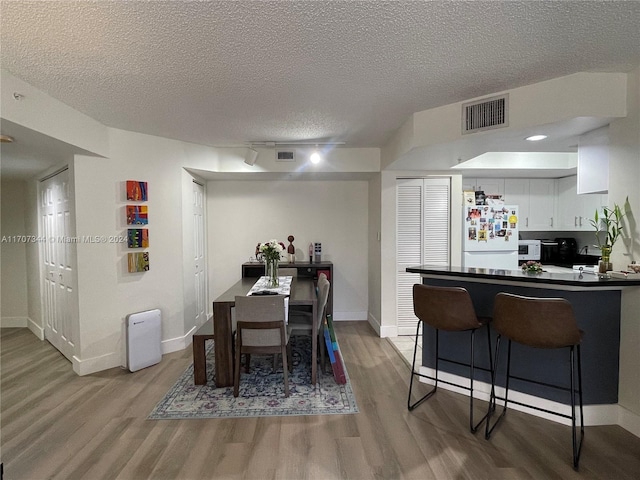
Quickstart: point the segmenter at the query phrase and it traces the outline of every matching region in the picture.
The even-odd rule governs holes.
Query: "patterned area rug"
[[[250,373],[241,372],[239,397],[233,397],[233,387],[216,388],[214,374],[214,341],[207,341],[207,385],[193,385],[193,364],[184,372],[175,384],[149,415],[147,419],[185,419],[307,415],[348,414],[357,413],[358,409],[348,376],[346,385],[339,385],[335,382],[327,357],[327,373],[322,373],[318,367],[318,382],[315,386],[311,385],[311,338],[307,336],[296,336],[291,338],[293,365],[293,372],[289,376],[290,397],[284,397],[284,389],[282,365],[278,356],[274,374],[272,355],[264,356],[252,355]]]

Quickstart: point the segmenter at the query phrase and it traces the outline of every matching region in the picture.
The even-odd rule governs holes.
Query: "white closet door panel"
[[[418,320],[414,313],[413,306],[413,285],[421,282],[420,274],[410,273],[406,272],[398,272],[397,277],[397,319],[398,335],[415,335],[416,328],[416,324]]]
[[[398,184],[397,191],[397,263],[405,265],[417,265],[421,263],[422,238],[423,192],[422,181],[414,179],[410,180],[405,180]]]
[[[420,274],[406,273],[406,267],[424,264],[441,265],[449,265],[450,251],[450,182],[448,178],[431,178],[427,179],[397,179],[397,194],[396,289],[396,305],[398,335],[414,335],[417,321],[413,311],[413,285],[421,282]]]
[[[449,239],[450,229],[450,190],[448,182],[431,184],[428,178],[425,182],[424,203],[423,260],[421,264],[440,265],[444,266],[449,265],[450,251],[450,243]]]

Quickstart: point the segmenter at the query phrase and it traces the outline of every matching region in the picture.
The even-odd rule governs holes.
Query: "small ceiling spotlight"
[[[316,164],[317,164],[321,161],[321,157],[318,151],[317,150],[313,150],[315,151],[311,154],[310,159],[311,163]]]
[[[0,143],[10,143],[14,142],[14,138],[11,136],[3,134],[0,134]]]
[[[547,136],[545,135],[539,134],[541,135],[535,135],[527,137],[526,138],[527,141],[538,141],[543,140],[547,138]]]
[[[254,165],[258,156],[258,152],[254,149],[250,148],[248,148],[246,153],[244,157],[244,163],[250,166]]]

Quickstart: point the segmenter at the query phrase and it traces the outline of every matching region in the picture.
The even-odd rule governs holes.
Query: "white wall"
[[[619,248],[617,243],[612,255],[612,264],[623,266],[633,260],[640,262],[640,228],[637,224],[640,220],[640,168],[640,66],[628,75],[627,117],[612,121],[609,130],[610,139],[609,192],[609,205],[617,204],[622,205],[628,195],[632,213],[627,219],[623,241],[624,248]],[[635,415],[640,416],[640,336],[640,287],[622,293],[624,299],[621,328],[619,403]],[[635,417],[635,434],[640,436],[640,417]]]
[[[0,191],[1,199],[0,234],[2,238],[0,257],[1,261],[1,280],[2,286],[0,308],[2,327],[27,327],[28,315],[28,299],[27,295],[26,254],[27,245],[34,242],[28,242],[23,237],[27,235],[37,235],[37,232],[27,230],[25,224],[26,182],[15,180],[6,180],[2,179]]]
[[[322,242],[322,259],[334,262],[333,299],[334,319],[339,320],[366,320],[368,303],[368,183],[364,181],[210,181],[207,185],[207,213],[210,299],[214,299],[226,290],[241,278],[241,264],[254,255],[256,244],[274,238],[288,245],[286,238],[293,234],[297,260],[301,263],[308,262],[308,246],[310,242]]]
[[[125,351],[125,321],[128,314],[158,307],[162,313],[163,352],[184,348],[189,340],[185,335],[183,307],[182,198],[182,166],[186,159],[182,142],[112,129],[110,133],[110,159],[78,157],[75,163],[76,217],[77,236],[126,237],[127,227],[125,217],[126,195],[125,185],[127,180],[148,181],[149,244],[150,271],[142,273],[127,273],[127,253],[138,250],[128,249],[125,242],[79,243],[77,247],[80,321],[82,326],[78,364],[74,367],[79,373],[93,371],[123,364]]]

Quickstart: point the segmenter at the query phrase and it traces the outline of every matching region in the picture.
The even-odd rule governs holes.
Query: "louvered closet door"
[[[412,293],[413,285],[421,282],[420,274],[406,273],[406,267],[425,264],[447,266],[450,262],[450,182],[448,178],[418,179],[397,179],[397,249],[396,253],[397,265],[397,323],[399,335],[414,335],[417,319],[414,314]]]

